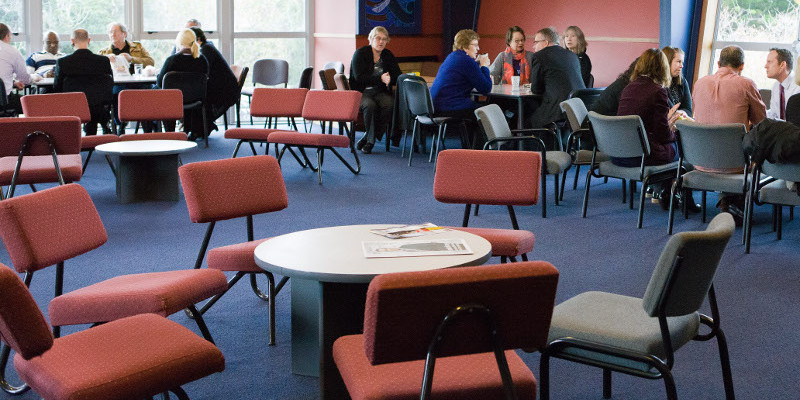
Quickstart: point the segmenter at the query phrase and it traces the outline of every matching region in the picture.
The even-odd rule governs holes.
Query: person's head
[[[776,79],[781,82],[787,78],[793,69],[793,61],[791,52],[789,50],[778,48],[771,48],[768,54],[765,66],[767,77],[771,79]]]
[[[369,32],[368,39],[370,44],[374,51],[379,53],[383,51],[390,40],[388,31],[384,27],[380,26],[376,26]]]
[[[461,50],[467,53],[472,58],[476,58],[479,51],[479,35],[474,31],[469,29],[465,29],[460,31],[455,35],[453,47],[453,51]]]
[[[53,31],[49,31],[44,35],[43,42],[43,50],[54,55],[58,53],[59,45],[59,39],[57,34]]]
[[[508,29],[505,37],[507,46],[516,54],[524,52],[524,48],[526,37],[523,29],[518,26],[513,26]]]
[[[720,55],[718,62],[718,67],[728,67],[738,72],[741,72],[744,66],[744,52],[742,48],[738,46],[732,45],[734,46],[729,46],[722,49]]]
[[[632,82],[640,77],[647,77],[651,79],[656,83],[664,87],[669,87],[671,83],[670,67],[665,54],[657,48],[653,48],[644,51],[639,57],[636,63],[631,79]]]
[[[564,34],[564,44],[566,48],[573,52],[577,54],[583,53],[586,51],[587,43],[583,31],[577,26],[569,26],[566,30]]]
[[[124,43],[127,38],[128,31],[125,25],[119,22],[111,22],[107,27],[108,35],[110,40],[112,41],[114,45],[124,45]]]
[[[206,44],[207,40],[207,39],[202,29],[198,27],[191,27],[192,32],[195,34],[197,43],[200,45]]]
[[[681,84],[682,80],[680,78],[681,73],[684,66],[685,54],[682,49],[675,47],[667,46],[662,49],[662,51],[665,55],[669,64],[670,68],[670,74],[672,78],[678,78],[673,80],[673,83]]]
[[[535,34],[534,41],[534,52],[539,51],[547,47],[558,44],[558,34],[554,28],[548,27],[540,30]]]
[[[11,33],[10,29],[6,24],[0,23],[0,41],[7,42],[5,43],[10,43],[11,39]]]
[[[71,40],[73,48],[78,49],[87,49],[89,45],[90,41],[89,35],[87,30],[80,28],[73,30],[71,37]]]
[[[199,47],[196,36],[192,29],[182,29],[178,34],[176,38],[175,45],[177,50],[180,51],[184,49],[188,49],[191,51],[191,55],[195,58],[199,57]]]
[[[189,18],[186,22],[185,28],[190,28],[194,27],[201,28],[201,24],[199,20],[192,18],[190,20]]]

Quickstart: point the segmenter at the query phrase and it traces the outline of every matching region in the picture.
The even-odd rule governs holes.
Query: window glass
[[[0,22],[2,22],[8,26],[12,32],[24,32],[24,11],[23,0],[3,0],[0,4]]]
[[[742,72],[742,76],[752,79],[760,89],[767,89],[771,88],[775,80],[767,78],[765,66],[767,56],[769,52],[768,50],[764,51],[745,51],[745,59],[744,68]],[[721,49],[717,49],[714,53],[714,59],[712,73],[715,73],[718,69],[717,60],[718,62]]]
[[[191,1],[181,0],[173,0],[169,1],[157,0],[143,0],[143,31],[177,31],[185,27],[185,22],[189,19],[196,19],[200,21],[201,27],[204,31],[217,31],[217,4],[216,0],[195,0]]]
[[[238,32],[305,32],[305,0],[234,0],[234,30]]]
[[[289,67],[289,81],[288,83],[290,87],[297,87],[302,70],[307,66],[306,63],[305,39],[269,38],[271,39],[234,39],[234,64],[251,67],[250,75],[252,75],[252,68],[255,61],[264,58],[275,58],[287,60]],[[247,85],[252,84],[249,78]]]
[[[800,25],[800,5],[796,1],[786,0],[721,0],[719,7],[717,23],[717,33],[716,40],[726,41],[747,42],[791,43],[798,39],[798,29]]]
[[[87,30],[90,35],[107,35],[107,25],[112,22],[124,21],[124,0],[42,0],[42,13],[43,31],[54,31],[62,37],[62,48],[65,43],[69,46],[69,41],[64,41],[64,38],[69,36],[73,30],[80,27]]]

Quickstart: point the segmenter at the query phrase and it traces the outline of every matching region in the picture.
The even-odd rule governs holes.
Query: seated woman
[[[667,46],[661,50],[666,55],[670,68],[670,72],[672,80],[671,84],[667,89],[670,107],[680,104],[677,111],[681,118],[687,118],[692,116],[692,100],[689,85],[686,79],[682,74],[682,70],[684,65],[684,52],[680,48]]]
[[[469,121],[472,129],[477,129],[474,111],[478,106],[472,99],[472,91],[475,90],[480,93],[490,92],[492,87],[492,81],[488,67],[490,62],[486,54],[478,55],[479,47],[479,37],[477,33],[468,29],[458,31],[455,37],[453,47],[453,52],[446,57],[438,72],[430,91],[436,116],[460,118]],[[462,137],[462,145],[468,147],[466,141]]]
[[[393,53],[385,48],[389,40],[388,30],[381,26],[376,26],[369,34],[369,45],[357,49],[352,58],[349,78],[351,89],[362,92],[360,108],[366,125],[365,134],[357,144],[357,148],[366,154],[370,154],[376,140],[376,135],[383,133],[391,121],[393,106],[393,97],[391,93],[391,87],[396,84],[397,79],[401,72]]]
[[[592,87],[591,76],[592,66],[591,61],[586,53],[587,44],[584,33],[582,31],[578,26],[569,26],[564,33],[564,47],[576,54],[579,59],[581,70],[581,75],[585,85],[588,88]]]
[[[238,81],[227,62],[216,48],[213,43],[207,41],[206,37],[202,29],[195,27],[190,28],[195,34],[200,50],[201,55],[205,58],[208,63],[209,69],[209,78],[207,84],[207,93],[213,94],[207,98],[208,105],[207,116],[207,126],[209,126],[209,131],[216,129],[214,122],[228,110],[231,106],[235,105],[240,96],[240,91]]]
[[[176,50],[176,54],[168,57],[165,61],[157,77],[156,88],[162,88],[164,76],[169,72],[175,71],[188,72],[197,72],[205,74],[207,76],[209,72],[209,66],[207,60],[200,53],[199,46],[196,41],[196,34],[190,29],[183,29],[177,35],[175,44]],[[192,113],[184,115],[184,131],[189,133],[189,140],[196,140],[203,137],[203,129],[202,112],[194,109]],[[166,131],[170,131],[174,130],[174,121],[167,121],[165,124]]]
[[[620,99],[622,92],[631,80],[631,76],[638,60],[638,58],[633,61],[625,71],[620,74],[614,82],[603,90],[591,108],[591,110],[603,115],[617,115]]]
[[[510,84],[512,76],[520,76],[520,84],[525,84],[530,83],[530,66],[532,63],[533,52],[525,50],[524,46],[526,41],[526,37],[523,29],[518,26],[512,26],[508,30],[505,36],[507,47],[504,51],[498,54],[490,68],[490,73],[495,83]]]

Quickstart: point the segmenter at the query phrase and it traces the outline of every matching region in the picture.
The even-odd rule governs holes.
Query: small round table
[[[117,156],[118,160],[115,174],[117,179],[116,190],[118,198],[121,203],[127,203],[147,201],[177,201],[179,197],[179,183],[177,169],[179,165],[179,153],[187,151],[198,145],[194,142],[175,140],[141,140],[137,141],[122,141],[103,144],[96,147],[97,151]]]
[[[275,237],[259,245],[254,252],[255,262],[265,270],[291,278],[292,373],[320,377],[321,398],[337,398],[341,379],[332,358],[332,343],[340,336],[359,333],[363,330],[363,316],[368,283],[377,275],[386,273],[418,271],[482,264],[491,257],[491,244],[480,236],[455,230],[407,239],[389,239],[369,231],[403,224],[341,226],[306,230]],[[385,258],[367,258],[363,255],[362,241],[387,241],[398,242],[425,239],[464,239],[474,254],[460,255]]]

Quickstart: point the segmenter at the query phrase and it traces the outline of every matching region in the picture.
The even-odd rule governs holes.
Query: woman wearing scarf
[[[532,62],[533,52],[525,50],[524,46],[526,39],[523,29],[518,26],[511,26],[506,33],[506,41],[507,47],[504,52],[499,53],[492,64],[490,69],[491,75],[495,84],[510,84],[512,76],[520,76],[520,84],[525,84],[530,83],[530,66]]]

